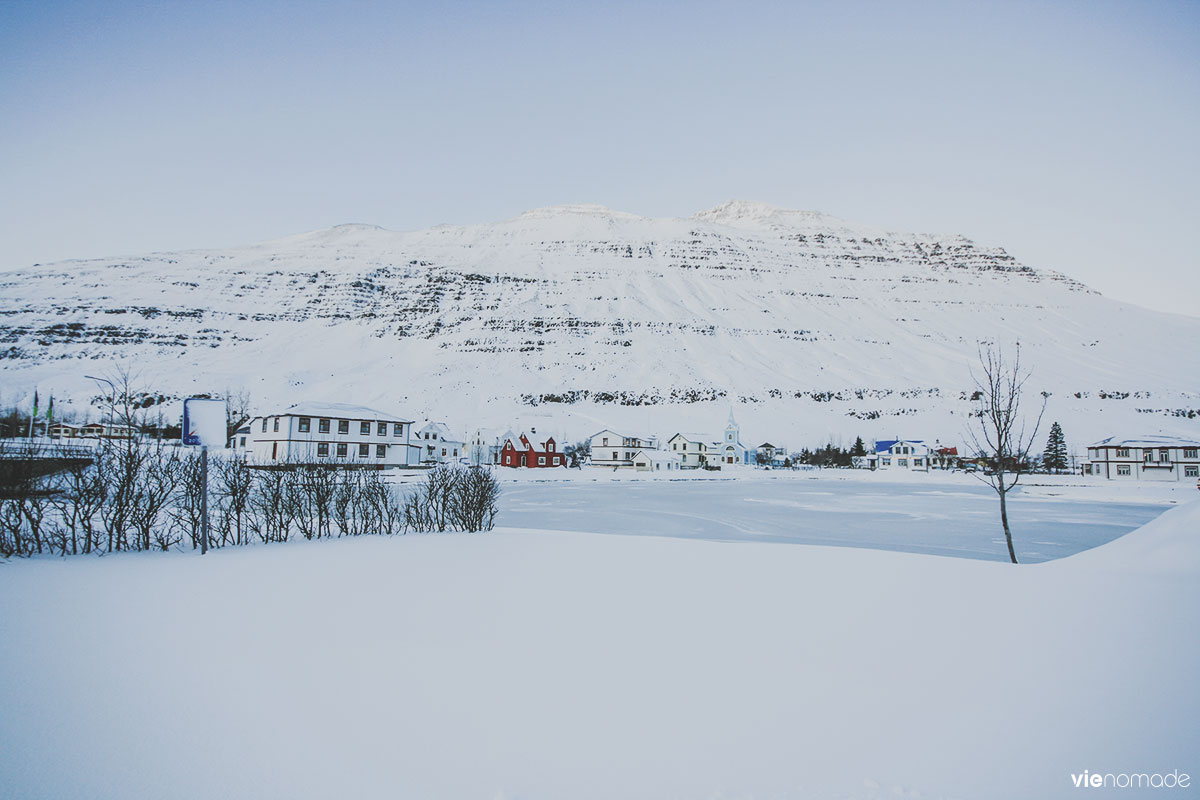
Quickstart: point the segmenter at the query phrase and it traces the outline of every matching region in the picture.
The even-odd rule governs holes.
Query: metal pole
[[[201,500],[202,529],[201,550],[202,555],[207,553],[207,545],[209,534],[209,526],[207,496],[208,492],[208,464],[207,445],[201,446],[201,457],[200,470],[202,487]]]

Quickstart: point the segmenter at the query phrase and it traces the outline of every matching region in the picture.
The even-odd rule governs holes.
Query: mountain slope
[[[35,382],[83,401],[92,385],[84,376],[113,363],[136,365],[145,383],[174,396],[246,385],[260,404],[278,405],[305,398],[346,399],[395,408],[411,416],[445,416],[464,429],[540,414],[575,436],[603,424],[720,426],[730,405],[756,426],[798,437],[896,435],[953,438],[963,425],[971,381],[968,369],[980,342],[1021,343],[1022,357],[1037,372],[1033,384],[1052,393],[1052,413],[1080,420],[1089,437],[1122,429],[1194,431],[1197,422],[1170,413],[1200,406],[1194,376],[1200,372],[1200,319],[1151,312],[1104,298],[1065,276],[1020,264],[1001,249],[979,247],[963,237],[890,232],[820,214],[734,201],[686,219],[649,219],[588,204],[537,209],[498,223],[397,233],[366,225],[343,225],[248,247],[66,262],[0,274],[0,366],[12,391],[31,390]]]

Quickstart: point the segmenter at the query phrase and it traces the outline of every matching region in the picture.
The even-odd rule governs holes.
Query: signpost
[[[207,467],[207,450],[210,445],[221,447],[226,445],[227,430],[226,425],[226,401],[200,398],[189,398],[184,400],[182,435],[183,444],[189,446],[199,446],[201,450],[201,513],[202,521],[201,554],[206,554],[209,535],[209,529],[207,505],[208,484]]]

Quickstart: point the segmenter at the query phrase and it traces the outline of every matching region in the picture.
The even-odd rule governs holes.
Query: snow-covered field
[[[1073,798],[1072,773],[1200,773],[1200,507],[1194,487],[1100,486],[1062,479],[1025,491],[1081,513],[1089,496],[1172,509],[1122,539],[1049,563],[1022,566],[870,549],[503,528],[488,534],[411,535],[191,553],[0,562],[0,796],[124,798],[776,798]],[[829,476],[789,484],[827,492],[811,502],[836,506],[840,492],[873,490],[894,501],[884,482]],[[504,486],[514,514],[544,484],[524,480]],[[1191,789],[1107,790],[1105,796],[1192,797]],[[750,496],[770,496],[768,472],[740,481]],[[591,477],[579,472],[556,488],[579,493]],[[1014,513],[1018,537],[1036,504]],[[674,485],[628,482],[627,489],[670,490]],[[941,488],[956,510],[975,503]],[[811,511],[798,505],[787,512],[800,521]],[[683,487],[734,485],[716,479]]]

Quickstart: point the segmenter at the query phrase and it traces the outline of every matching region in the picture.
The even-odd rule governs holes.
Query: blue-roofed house
[[[931,448],[921,440],[893,439],[895,440],[877,440],[873,452],[866,457],[867,469],[899,469],[913,471],[928,472],[931,465]]]

